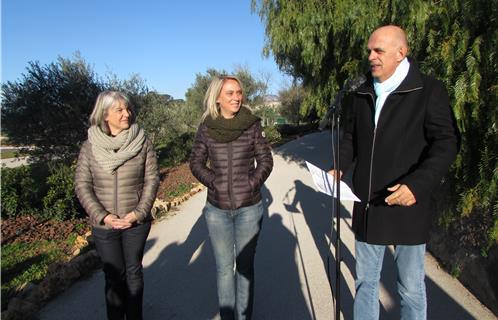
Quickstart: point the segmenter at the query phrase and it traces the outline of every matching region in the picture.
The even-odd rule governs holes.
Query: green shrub
[[[1,168],[1,201],[2,199],[1,214],[2,218],[13,217],[28,213],[34,214],[37,208],[40,204],[38,199],[40,199],[39,195],[42,188],[39,182],[33,177],[33,170],[31,166],[22,166],[14,168]]]
[[[280,124],[276,126],[279,132],[282,136],[289,136],[297,134],[304,134],[312,131],[317,129],[318,127],[318,122],[309,122],[311,123],[300,124],[302,125],[286,124]]]
[[[58,163],[50,167],[50,175],[48,177],[46,182],[49,188],[43,200],[43,216],[49,219],[65,220],[78,217],[82,211],[74,190],[74,184],[75,166]]]
[[[267,126],[263,129],[267,140],[270,144],[279,142],[281,139],[281,135],[279,131],[277,130],[276,126],[272,125],[271,126]]]
[[[159,166],[164,168],[165,167],[171,167],[179,164],[185,161],[189,158],[193,143],[195,135],[195,133],[191,132],[187,132],[171,140],[166,144],[162,146],[157,147],[156,150],[158,157]]]

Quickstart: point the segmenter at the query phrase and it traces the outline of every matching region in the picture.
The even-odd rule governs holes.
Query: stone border
[[[155,221],[160,221],[174,215],[172,214],[173,208],[179,205],[184,202],[197,193],[205,189],[205,186],[200,183],[198,183],[193,186],[190,191],[180,197],[175,198],[170,201],[164,201],[157,198],[154,203],[151,213]]]
[[[79,279],[84,276],[101,267],[102,263],[94,247],[90,230],[85,235],[76,237],[72,252],[73,259],[65,263],[54,263],[49,266],[46,277],[39,283],[35,284],[29,283],[14,297],[9,302],[7,309],[1,315],[1,320],[36,319],[36,313],[50,300],[60,293],[68,288]],[[203,185],[198,183],[188,192],[184,195],[176,198],[171,201],[166,202],[156,198],[151,213],[155,221],[160,221],[174,215],[172,213],[174,208],[184,202],[197,193],[205,189]]]

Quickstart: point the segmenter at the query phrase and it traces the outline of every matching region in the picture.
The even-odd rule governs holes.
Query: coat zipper
[[[370,160],[369,177],[368,194],[367,201],[364,213],[364,222],[365,238],[367,238],[367,218],[368,212],[370,208],[370,202],[372,185],[373,167],[373,160],[375,148],[376,134],[377,130],[377,126],[374,122],[374,127],[372,143],[371,155]],[[417,87],[412,89],[399,91],[393,91],[390,95],[394,93],[407,93],[422,89],[422,87]],[[360,94],[368,94],[371,98],[375,110],[375,97],[369,92],[357,92]],[[384,103],[384,105],[387,101],[387,98]],[[379,117],[380,120],[380,114]]]
[[[372,182],[373,160],[375,147],[376,133],[377,126],[376,126],[374,122],[374,127],[372,143],[369,172],[368,191],[368,195],[366,201],[366,205],[364,211],[364,218],[363,227],[365,235],[365,239],[367,239],[367,222],[368,212],[370,208],[370,202],[371,194]],[[363,92],[357,92],[360,94],[366,94],[370,96],[373,103],[373,106],[375,110],[375,99],[373,95],[371,93],[367,92],[361,93]],[[373,118],[372,121],[374,121]]]
[[[377,127],[374,123],[374,127],[372,143],[371,155],[370,159],[369,176],[368,195],[365,210],[365,214],[366,214],[369,208],[371,193],[372,181],[373,161],[375,145],[376,135],[376,131]],[[375,99],[373,95],[371,93],[367,92],[357,92],[360,94],[364,94],[369,95],[372,101],[374,107],[375,109]]]
[[[232,173],[232,155],[233,157],[232,151],[232,142],[229,142],[228,145],[228,190],[230,201],[231,209],[235,211],[235,205],[233,197],[233,192]]]
[[[118,170],[116,167],[116,170],[114,172],[114,214],[118,216],[118,189],[117,185],[118,179],[117,174],[118,176]]]

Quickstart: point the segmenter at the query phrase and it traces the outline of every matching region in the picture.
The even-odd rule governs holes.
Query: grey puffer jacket
[[[236,140],[226,143],[217,142],[207,134],[207,128],[204,123],[200,125],[190,157],[190,168],[194,176],[202,183],[208,187],[208,202],[217,208],[234,210],[243,207],[253,205],[261,200],[260,188],[271,173],[273,166],[273,160],[270,147],[262,133],[260,121],[257,121],[244,132]],[[209,159],[209,167],[207,164]],[[255,159],[257,164],[255,167]]]
[[[75,190],[81,204],[90,218],[92,226],[107,229],[103,221],[106,215],[111,213],[122,217],[134,210],[139,224],[151,220],[150,212],[154,202],[159,184],[159,178],[156,154],[150,141],[146,139],[140,152],[115,170],[113,174],[104,171],[97,162],[92,151],[92,147],[89,141],[85,141],[80,152],[77,165],[75,179]]]

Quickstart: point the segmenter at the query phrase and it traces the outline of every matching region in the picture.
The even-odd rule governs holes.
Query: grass
[[[12,158],[25,156],[25,154],[23,154],[16,150],[5,150],[0,152],[0,158],[3,159],[7,159]]]
[[[73,244],[78,234],[73,232],[65,241],[60,241],[46,240],[29,243],[13,243],[2,245],[1,256],[1,266],[2,282],[1,286],[2,310],[7,307],[8,300],[28,283],[37,283],[44,279],[47,273],[49,265],[55,262],[66,262],[70,256],[63,250]]]
[[[188,184],[184,183],[180,183],[175,189],[168,192],[167,191],[166,198],[168,199],[172,199],[176,197],[178,197],[186,193],[190,190],[191,186]]]

